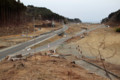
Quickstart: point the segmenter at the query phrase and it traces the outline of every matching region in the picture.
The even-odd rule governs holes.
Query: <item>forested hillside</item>
[[[35,19],[36,19],[40,20],[38,19],[47,20],[53,20],[53,19],[57,21],[59,20],[63,20],[66,19],[62,16],[57,14],[46,8],[42,7],[35,7],[31,5],[27,6],[27,13],[26,13],[29,18],[31,18],[35,17]]]
[[[119,26],[120,24],[120,10],[117,11],[110,14],[109,15],[108,17],[103,19],[102,22],[103,23],[113,26]]]
[[[83,22],[81,20],[77,18],[73,19],[69,19],[69,18],[63,16],[53,12],[50,10],[44,7],[35,7],[32,5],[28,5],[30,6],[27,6],[26,16],[29,17],[26,19],[31,20],[34,18],[37,20],[53,20],[58,21],[71,22]]]
[[[39,20],[50,20],[61,21],[59,22],[63,21],[67,23],[68,22],[80,22],[82,21],[77,18],[73,19],[71,19],[67,18],[56,13],[55,13],[48,9],[43,7],[35,7],[32,5],[26,6],[18,0],[17,1],[15,0],[0,0],[0,27],[14,26],[18,26],[17,27],[21,25],[23,25],[23,23],[25,24],[29,22],[31,22],[34,20],[32,19]]]
[[[24,16],[24,14],[26,10],[26,8],[22,3],[21,4],[19,0],[18,1],[14,0],[0,0],[0,26],[13,25],[17,25],[23,22],[24,18],[23,20]]]

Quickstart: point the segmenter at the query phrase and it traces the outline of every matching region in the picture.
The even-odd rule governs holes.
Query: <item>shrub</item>
[[[118,28],[117,27],[116,32],[120,32],[120,28]]]

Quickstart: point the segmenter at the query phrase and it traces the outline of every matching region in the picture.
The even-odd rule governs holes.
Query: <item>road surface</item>
[[[87,30],[84,30],[84,29],[81,31],[77,33],[75,34],[77,35],[71,36],[67,35],[66,37],[60,39],[53,42],[49,43],[49,47],[48,48],[48,44],[44,45],[34,49],[28,50],[30,51],[26,50],[23,50],[17,53],[18,54],[28,55],[29,53],[33,53],[33,54],[41,51],[50,49],[60,45],[61,44],[69,39],[73,37],[75,37],[79,36],[85,32],[89,32],[99,28],[104,28],[104,26],[102,25],[100,26],[98,26],[98,27]]]
[[[52,32],[48,34],[43,35],[31,40],[17,45],[4,50],[0,51],[0,60],[7,56],[18,52],[23,50],[27,47],[28,47],[37,43],[45,40],[49,38],[51,38],[51,36],[62,33],[63,32],[68,29],[68,27],[64,25],[64,27],[58,30]]]

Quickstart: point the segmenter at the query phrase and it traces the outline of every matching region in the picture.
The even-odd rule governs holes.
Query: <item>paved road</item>
[[[57,46],[61,44],[67,40],[73,37],[68,35],[66,36],[68,37],[63,38],[53,42],[49,43],[50,48],[49,46],[48,48],[48,44],[47,44],[43,46],[41,46],[33,50],[27,51],[28,50],[23,50],[17,53],[22,53],[24,55],[28,55],[30,53],[40,52],[40,51],[52,48]],[[102,76],[106,78],[109,78],[106,76],[106,72],[102,69],[100,69],[100,68],[93,65],[82,60],[77,60],[79,61],[75,61],[75,63],[90,71],[93,73],[95,73]],[[106,26],[102,25],[100,26],[99,26],[95,28],[90,29],[86,31],[87,30],[83,30],[79,32],[75,35],[74,34],[74,38],[76,36],[78,36],[84,33],[85,32],[89,32],[99,28],[103,28]],[[112,80],[116,79],[116,77],[109,73],[109,75],[112,79]]]
[[[21,54],[19,53],[24,54],[25,54],[37,52],[41,51],[45,49],[46,49],[50,48],[48,46],[48,44],[40,47],[33,50],[29,50],[28,52],[25,48],[37,43],[45,40],[48,38],[49,38],[54,35],[59,34],[68,29],[68,27],[64,25],[64,27],[63,28],[58,30],[42,36],[40,36],[37,38],[26,42],[18,45],[10,48],[6,50],[0,52],[0,60],[9,55],[17,53],[17,54]],[[65,41],[71,38],[73,36],[67,36],[66,38],[62,38],[62,39],[56,41],[49,44],[51,48],[52,47],[53,47],[63,43]],[[78,36],[84,33],[85,32],[86,32],[86,30],[82,30],[82,31],[76,34],[75,36]],[[93,28],[89,30],[88,29],[87,32],[89,32],[98,28],[104,27],[102,26],[104,25],[100,26],[99,26],[95,28]]]
[[[68,27],[64,25],[64,27],[63,28],[56,31],[54,31],[48,34],[43,35],[29,41],[22,43],[10,48],[0,51],[0,60],[7,56],[18,52],[21,51],[27,47],[32,45],[41,41],[43,41],[49,38],[54,35],[59,34],[63,32],[68,29]]]
[[[37,48],[30,50],[29,51],[25,50],[19,52],[16,54],[23,53],[21,54],[26,55],[30,53],[34,53],[39,52],[44,50],[53,48],[54,47],[58,46],[67,40],[73,37],[79,36],[80,35],[84,33],[85,32],[89,32],[99,28],[103,28],[105,26],[103,25],[99,26],[98,27],[87,30],[87,31],[83,29],[83,30],[77,33],[76,35],[72,36],[67,35],[67,36],[63,38],[50,43],[49,42],[49,46],[48,48],[48,44],[47,44],[43,46],[41,46]]]
[[[34,53],[38,52],[49,49],[54,49],[52,48],[56,47],[61,44],[72,37],[68,36],[65,38],[63,38],[50,43],[49,42],[49,46],[48,48],[48,44],[44,45],[34,49],[32,49],[28,51],[26,49],[21,51],[16,54],[18,54],[23,53],[21,54],[26,55],[30,53],[31,53],[35,54]]]

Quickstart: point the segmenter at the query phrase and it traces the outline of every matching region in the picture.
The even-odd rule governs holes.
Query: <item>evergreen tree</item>
[[[0,0],[0,26],[3,25],[16,24],[18,24],[22,21],[21,18],[26,9],[26,8],[21,2],[20,4],[20,0],[18,0],[18,2],[15,0]]]

